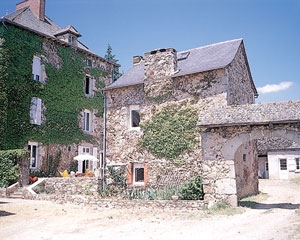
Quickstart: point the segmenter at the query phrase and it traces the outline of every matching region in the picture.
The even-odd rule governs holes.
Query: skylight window
[[[177,59],[178,61],[187,59],[188,55],[189,57],[190,52],[180,52],[179,54],[178,52]]]

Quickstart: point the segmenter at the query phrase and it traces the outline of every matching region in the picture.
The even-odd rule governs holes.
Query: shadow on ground
[[[300,206],[300,204],[284,203],[274,203],[270,204],[260,203],[253,201],[242,201],[238,204],[243,207],[247,207],[253,209],[272,209],[276,208],[285,209],[292,209],[290,210],[298,209]]]
[[[8,212],[6,211],[1,211],[0,209],[0,217],[11,216],[11,215],[15,215],[15,213]]]

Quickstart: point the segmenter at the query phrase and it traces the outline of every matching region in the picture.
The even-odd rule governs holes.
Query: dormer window
[[[86,59],[86,66],[88,67],[92,67],[92,60],[90,59]]]
[[[71,44],[73,44],[77,41],[76,40],[75,36],[71,35],[69,35],[68,40],[68,42]]]

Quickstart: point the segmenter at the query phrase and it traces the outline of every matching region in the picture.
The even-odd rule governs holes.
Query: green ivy
[[[15,182],[19,176],[17,163],[19,159],[23,158],[27,155],[25,150],[10,150],[8,151],[0,151],[0,187],[6,187]]]
[[[26,136],[30,134],[31,130],[31,126],[29,123],[29,110],[31,97],[35,95],[38,90],[38,85],[35,81],[31,81],[32,77],[31,71],[32,67],[32,61],[34,54],[41,52],[41,41],[35,34],[28,34],[28,32],[18,28],[10,26],[5,27],[1,25],[0,30],[2,34],[2,40],[1,53],[5,55],[6,65],[1,64],[3,73],[1,74],[1,78],[5,87],[0,90],[1,91],[0,95],[6,95],[7,104],[6,105],[5,122],[6,120],[4,138],[1,138],[1,149],[9,149],[22,148],[26,140]]]
[[[58,54],[62,61],[62,67],[58,69],[50,64],[45,62],[47,76],[49,80],[44,84],[32,80],[32,60],[34,55],[48,55],[42,51],[42,43],[43,39],[39,36],[25,30],[9,25],[7,27],[0,25],[0,32],[2,36],[0,43],[0,100],[3,100],[4,106],[0,108],[0,113],[3,117],[0,121],[1,125],[0,132],[3,137],[0,141],[0,149],[5,149],[22,148],[28,140],[33,140],[41,142],[46,145],[50,143],[67,144],[81,141],[82,140],[93,141],[92,137],[86,134],[79,128],[78,119],[80,113],[84,108],[89,110],[98,109],[98,116],[102,116],[103,112],[103,96],[99,91],[91,98],[85,97],[83,89],[83,82],[85,74],[85,56],[74,49],[69,47],[57,46]],[[45,107],[45,120],[41,126],[34,125],[30,124],[29,111],[32,97],[40,97]],[[100,69],[91,69],[90,72],[96,80],[96,86],[104,86],[104,84],[99,80],[107,75],[106,71]]]
[[[160,157],[165,157],[174,160],[178,155],[191,148],[195,145],[196,141],[196,127],[198,116],[198,111],[194,108],[185,104],[180,106],[175,104],[171,104],[155,114],[153,116],[150,120],[143,123],[142,122],[140,126],[144,133],[143,137],[140,141],[141,146],[151,151],[155,156]]]
[[[6,82],[8,78],[7,69],[7,57],[8,57],[6,49],[3,47],[4,41],[4,39],[0,37],[0,104],[0,134],[1,138],[5,139],[6,130],[7,118],[7,108],[8,102],[7,98],[5,82]],[[4,142],[0,141],[0,149],[4,149],[3,143]]]

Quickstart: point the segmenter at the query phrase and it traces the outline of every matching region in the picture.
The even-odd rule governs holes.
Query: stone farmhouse
[[[195,176],[201,176],[203,182],[204,202],[225,201],[235,206],[242,197],[258,193],[258,178],[276,178],[283,179],[296,177],[300,172],[300,102],[263,103],[255,105],[255,99],[258,95],[250,70],[243,39],[237,39],[179,52],[172,48],[163,48],[147,52],[142,56],[133,56],[133,66],[116,81],[112,82],[112,72],[118,65],[107,61],[94,53],[79,40],[81,35],[72,25],[61,28],[45,15],[45,0],[26,0],[16,5],[16,11],[1,18],[0,29],[0,101],[4,103],[0,108],[0,149],[27,148],[30,155],[29,169],[52,176],[58,175],[58,171],[74,170],[80,174],[95,169],[102,170],[102,183],[113,184],[116,171],[126,180],[126,188],[139,190],[160,189],[177,186],[189,181]],[[74,156],[93,156],[101,161],[95,161],[82,158],[78,161],[74,161]],[[95,186],[98,179],[94,179]]]
[[[178,52],[174,48],[159,49],[147,52],[142,56],[133,56],[133,66],[114,83],[105,88],[107,106],[106,111],[106,148],[105,161],[108,166],[117,166],[125,168],[128,186],[134,188],[158,188],[162,185],[179,184],[190,179],[196,175],[200,175],[204,184],[204,201],[225,201],[235,206],[240,198],[258,193],[258,175],[279,178],[279,174],[295,176],[299,170],[299,136],[300,102],[255,104],[255,99],[258,95],[251,74],[243,40],[238,39]],[[143,126],[168,107],[181,109],[187,106],[198,110],[198,126],[194,145],[186,150],[179,153],[175,160],[167,157],[160,157],[149,148],[141,146],[141,139],[145,138],[148,133],[142,132]],[[165,146],[164,141],[160,141],[158,145]],[[162,132],[165,127],[161,125]]]
[[[45,0],[26,0],[16,5],[16,11],[3,17],[1,21],[1,49],[8,52],[7,59],[1,63],[7,67],[2,77],[7,76],[4,80],[6,88],[7,103],[4,107],[6,128],[1,131],[2,140],[0,145],[2,149],[25,148],[30,152],[30,164],[29,168],[33,171],[46,172],[52,171],[52,175],[57,175],[59,171],[70,170],[74,157],[83,154],[90,154],[100,159],[102,154],[103,130],[103,100],[101,88],[112,83],[111,77],[113,69],[119,65],[107,61],[94,53],[79,40],[81,34],[72,26],[60,27],[45,15]],[[83,160],[78,162],[78,173],[84,173],[86,169],[92,170],[99,167],[99,162]],[[14,78],[18,78],[15,89],[7,82]],[[25,91],[21,94],[16,89],[20,89],[24,86]],[[25,119],[18,124],[13,124],[17,119]],[[13,48],[9,49],[9,43],[15,42]],[[11,69],[15,69],[17,73],[15,77]],[[13,49],[19,52],[12,56]],[[19,97],[15,102],[13,95]]]

